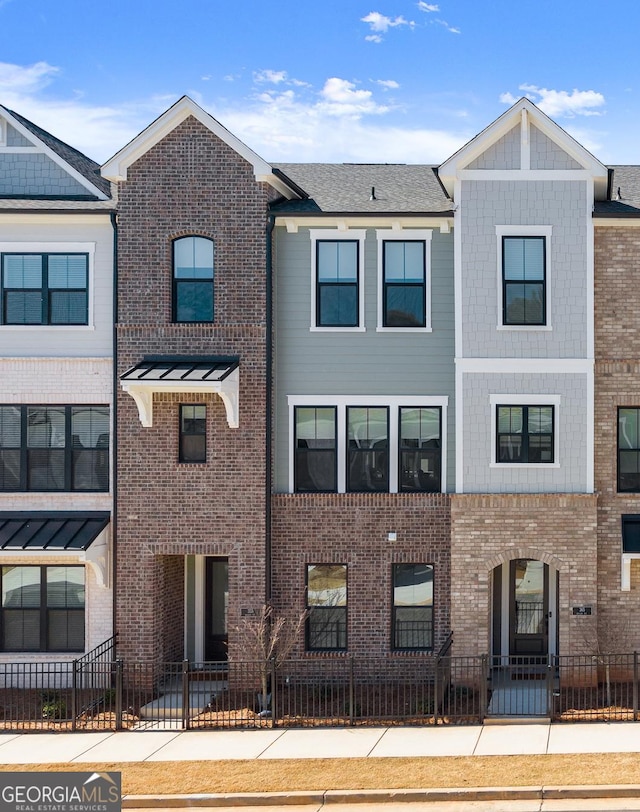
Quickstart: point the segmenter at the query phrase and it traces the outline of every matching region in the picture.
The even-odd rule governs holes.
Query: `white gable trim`
[[[477,158],[491,146],[515,127],[520,127],[521,147],[521,156],[525,159],[521,166],[526,173],[529,168],[530,142],[530,128],[532,124],[548,137],[582,166],[586,173],[594,179],[597,199],[606,199],[608,172],[606,167],[564,130],[547,116],[528,99],[522,98],[508,110],[443,163],[439,168],[438,174],[448,193],[452,196],[454,189],[454,180]],[[544,170],[544,178],[556,178],[558,174],[555,170]],[[482,171],[482,177],[487,177],[487,173]],[[514,169],[509,176],[513,180]],[[535,179],[530,176],[526,179]]]
[[[43,153],[89,191],[93,195],[102,200],[107,200],[108,196],[86,178],[79,172],[64,160],[53,150],[49,147],[11,115],[7,109],[0,105],[0,132],[2,132],[2,117],[4,117],[5,123],[5,145],[6,143],[6,124],[7,122],[19,132],[27,139],[37,147],[36,151]],[[27,148],[21,148],[21,152],[32,151]],[[9,151],[8,147],[2,151]],[[0,137],[0,144],[3,143]]]
[[[103,165],[101,171],[102,176],[114,181],[126,181],[128,168],[151,148],[157,144],[187,118],[191,115],[252,165],[256,181],[268,183],[289,199],[298,197],[291,188],[274,174],[271,166],[229,131],[219,122],[187,96],[183,96],[144,130]]]

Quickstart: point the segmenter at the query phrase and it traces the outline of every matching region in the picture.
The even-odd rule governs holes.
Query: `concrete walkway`
[[[11,764],[165,761],[252,759],[471,756],[633,752],[640,753],[640,723],[618,723],[550,724],[509,724],[460,727],[380,727],[307,729],[117,732],[0,734],[0,763]]]

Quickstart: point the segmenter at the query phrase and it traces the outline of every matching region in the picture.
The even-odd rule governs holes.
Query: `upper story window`
[[[441,492],[446,474],[442,424],[446,417],[447,397],[371,397],[304,396],[289,396],[292,420],[290,437],[292,449],[290,487],[295,493],[329,492]]]
[[[550,405],[538,406],[510,405],[497,405],[497,440],[496,459],[498,463],[524,463],[541,464],[554,462],[554,407]]]
[[[548,256],[551,233],[551,227],[523,226],[498,226],[496,230],[500,241],[499,264],[501,321],[499,326],[521,328],[549,328],[547,295],[549,282]]]
[[[47,406],[2,405],[0,409],[0,491],[109,491],[109,408],[105,406]]]
[[[214,244],[211,239],[197,236],[187,236],[173,241],[173,321],[177,323],[210,322],[214,321]]]
[[[312,273],[312,301],[311,330],[364,330],[364,304],[363,255],[365,234],[363,230],[311,229],[312,255],[311,267]]]
[[[430,300],[430,246],[432,235],[432,230],[377,230],[378,248],[378,330],[410,330],[429,331],[431,327]]]
[[[357,327],[359,322],[359,303],[358,242],[354,240],[333,241],[325,240],[317,240],[316,246],[317,287],[316,296],[316,327]]]
[[[618,492],[640,492],[640,408],[623,407],[618,409]]]
[[[206,462],[206,405],[192,405],[182,404],[180,408],[179,460],[184,463]]]
[[[84,253],[8,253],[1,254],[2,325],[87,325],[89,320],[88,301],[88,285],[89,255]]]

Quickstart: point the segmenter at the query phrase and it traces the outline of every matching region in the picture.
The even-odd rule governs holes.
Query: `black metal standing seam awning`
[[[217,393],[224,402],[229,428],[239,428],[239,357],[201,356],[146,356],[138,363],[120,375],[120,384],[123,390],[129,393],[135,400],[142,425],[150,428],[153,424],[153,394],[162,392],[177,393]]]
[[[108,524],[111,515],[106,512],[12,512],[0,511],[0,550],[9,551],[44,551],[53,552],[66,551],[81,552],[86,551]]]

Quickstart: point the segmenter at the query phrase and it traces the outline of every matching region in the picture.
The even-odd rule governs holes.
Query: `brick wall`
[[[311,495],[275,495],[272,502],[273,600],[277,608],[295,618],[305,609],[305,580],[307,563],[342,563],[348,566],[348,651],[356,655],[383,656],[390,652],[392,596],[392,563],[425,563],[434,565],[434,599],[435,649],[440,646],[450,630],[449,605],[449,550],[450,520],[449,497],[441,494],[315,494]],[[305,640],[301,639],[294,653],[303,654]],[[388,533],[397,533],[397,541],[388,541]]]
[[[621,592],[621,515],[626,514],[640,514],[640,494],[617,493],[617,423],[619,406],[640,407],[640,244],[640,229],[632,227],[607,227],[595,229],[595,483],[598,494],[598,561],[599,567],[598,590],[602,635],[609,635],[612,626],[621,646],[628,650],[637,649],[640,644],[640,618],[636,610],[640,591],[640,562],[632,562],[631,592]]]
[[[265,413],[265,218],[270,189],[255,182],[252,167],[196,120],[189,117],[135,163],[120,189],[119,230],[119,314],[117,328],[119,375],[147,354],[240,356],[240,428],[229,429],[222,401],[216,395],[168,394],[155,395],[153,428],[142,428],[131,396],[118,392],[118,626],[124,655],[150,658],[182,657],[184,605],[183,555],[192,554],[228,556],[230,560],[229,591],[230,656],[237,652],[238,605],[249,596],[260,605],[264,597]],[[215,322],[211,324],[171,324],[172,272],[171,241],[188,233],[210,237],[215,243]],[[186,465],[178,463],[178,403],[206,403],[207,407],[207,463]]]
[[[492,571],[498,566],[516,558],[527,558],[543,561],[559,573],[559,654],[584,653],[584,642],[591,619],[571,615],[571,606],[595,604],[597,592],[596,539],[596,496],[567,494],[505,495],[452,495],[451,500],[451,539],[452,627],[454,634],[454,653],[462,655],[490,653]]]

